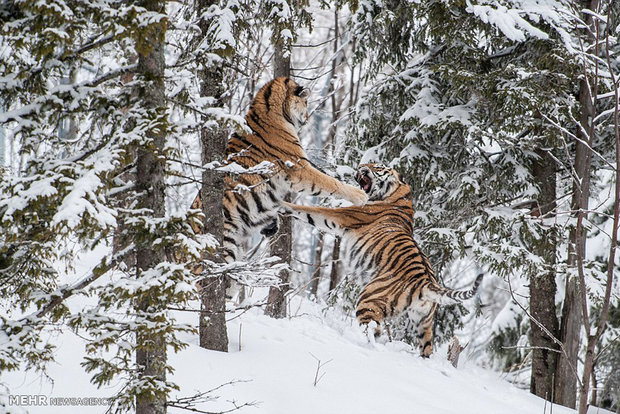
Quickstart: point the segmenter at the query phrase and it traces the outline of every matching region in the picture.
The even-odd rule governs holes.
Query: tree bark
[[[586,231],[582,224],[585,218],[589,203],[590,185],[590,175],[592,152],[588,145],[592,140],[588,134],[591,130],[595,111],[589,83],[583,80],[580,82],[579,99],[581,109],[580,118],[580,127],[577,133],[580,139],[576,143],[574,167],[577,177],[573,185],[573,194],[571,202],[571,209],[577,220],[576,228],[572,229],[569,236],[569,242],[567,264],[569,269],[578,269],[579,262],[585,260],[586,248]],[[568,277],[566,281],[565,296],[562,312],[562,320],[560,330],[560,340],[564,345],[566,355],[561,355],[558,361],[557,378],[555,389],[556,402],[567,407],[576,408],[577,380],[576,371],[583,314],[580,298],[579,282],[577,277]]]
[[[579,90],[580,116],[577,132],[579,139],[576,143],[574,167],[577,176],[574,182],[571,208],[577,220],[576,228],[570,231],[567,263],[569,268],[577,269],[578,273],[583,273],[583,262],[586,256],[586,232],[582,224],[586,217],[589,203],[590,187],[590,176],[592,153],[591,147],[594,136],[594,119],[596,112],[596,84],[588,70],[584,66],[584,77],[581,81]],[[583,317],[583,307],[580,298],[579,281],[575,277],[566,279],[566,295],[562,312],[562,322],[560,330],[560,339],[564,345],[566,355],[561,355],[558,362],[558,380],[555,387],[556,401],[561,404],[575,409],[576,400],[577,376],[575,370],[577,366],[580,335]],[[586,13],[583,18],[590,30],[585,31],[584,36],[589,44],[597,43],[596,49],[598,52],[598,39],[593,39],[593,33],[597,33],[591,14]],[[582,0],[580,6],[592,10],[596,10],[598,6],[598,0]]]
[[[591,376],[593,380],[593,386],[595,386],[594,368],[595,364],[595,348],[605,330],[611,302],[611,294],[615,273],[615,260],[618,241],[618,229],[620,225],[620,101],[620,91],[610,56],[610,39],[609,28],[606,28],[605,41],[605,58],[612,82],[614,95],[613,119],[615,152],[615,182],[613,219],[607,268],[607,277],[605,283],[605,290],[602,303],[601,314],[593,333],[588,313],[588,298],[585,292],[585,276],[583,271],[580,272],[581,295],[583,318],[583,323],[587,337],[587,342],[581,386],[579,392],[579,414],[586,414],[588,407],[587,400]],[[592,99],[593,115],[595,112],[598,80],[598,65],[595,74],[595,81],[592,93]],[[595,22],[596,43],[595,54],[598,55],[600,42],[600,26]],[[596,8],[598,4],[596,0],[592,0],[591,9],[600,14],[601,11]],[[590,139],[589,143],[591,147],[594,139],[594,126],[589,133]],[[608,8],[606,17],[609,22],[611,13]]]
[[[330,277],[329,292],[333,291],[336,287],[339,281],[340,277],[340,253],[341,237],[335,237],[334,242],[332,253],[332,265],[330,273]]]
[[[578,281],[572,278],[566,281],[565,296],[562,311],[561,323],[559,339],[563,344],[566,353],[559,356],[558,361],[554,391],[555,396],[554,399],[556,403],[575,409],[576,401],[576,397],[577,381],[575,369],[577,366],[577,360],[579,345],[579,335],[581,327],[581,309],[579,303]]]
[[[269,291],[268,302],[265,311],[266,315],[276,318],[285,318],[287,314],[286,311],[286,294],[290,288],[289,284],[290,276],[289,270],[280,270],[279,276],[281,281],[279,287],[271,287]],[[280,221],[279,229],[271,246],[271,254],[280,257],[282,261],[290,265],[291,259],[292,239],[291,235],[292,231],[292,225],[290,217],[286,217]],[[285,200],[290,201],[289,196]]]
[[[541,269],[541,273],[530,275],[530,315],[539,323],[555,336],[557,336],[558,326],[555,303],[556,286],[555,279],[556,247],[556,239],[552,232],[546,232],[540,240],[536,242],[533,249],[544,260],[545,268]],[[531,321],[532,368],[530,386],[530,391],[537,396],[550,400],[553,394],[553,385],[558,353],[558,347],[552,338],[543,331],[535,321]],[[555,161],[546,151],[538,150],[537,154],[539,158],[534,162],[531,169],[532,175],[539,189],[539,195],[534,215],[538,215],[543,219],[548,219],[554,215],[556,195],[556,184]]]
[[[200,346],[207,349],[228,352],[228,339],[225,316],[226,280],[224,275],[216,277],[207,277],[199,282],[200,289],[201,309],[199,324],[199,334]],[[222,200],[225,188],[225,183],[222,174],[210,169],[205,169],[202,175],[203,182],[200,192],[204,217],[204,229],[214,235],[221,243],[223,235],[223,225]],[[201,157],[203,165],[215,161],[223,161],[225,157],[228,134],[224,128],[202,128],[200,134],[202,150]],[[201,97],[213,97],[217,100],[213,106],[224,107],[222,98],[224,91],[222,66],[204,67],[200,73],[200,91]],[[197,5],[197,11],[199,15],[206,12],[210,6],[214,4],[214,0],[198,0]],[[202,36],[206,36],[208,32],[209,22],[202,19],[199,24]],[[217,254],[209,259],[220,263],[221,260]]]
[[[314,254],[314,267],[313,272],[311,277],[310,288],[310,294],[316,298],[318,293],[318,288],[321,276],[321,270],[322,262],[321,258],[323,250],[324,242],[324,235],[321,231],[318,236],[318,241],[316,251]]]
[[[154,217],[165,217],[165,161],[162,156],[165,145],[165,128],[156,128],[148,132],[148,138],[152,139],[152,146],[138,146],[137,151],[136,190],[141,194],[140,207],[151,210]],[[164,41],[165,37],[163,33],[150,32],[144,40],[150,46],[138,48],[138,73],[147,84],[139,90],[138,97],[144,107],[156,114],[164,110],[166,105],[165,97],[164,78],[165,63],[164,56]],[[145,378],[152,377],[163,383],[166,378],[166,346],[163,335],[154,335],[150,332],[138,332],[136,338],[137,343],[136,358],[140,377]],[[136,252],[137,270],[138,274],[153,268],[166,260],[165,253],[162,248],[153,248],[149,242],[137,244]],[[162,414],[166,412],[166,405],[165,393],[143,393],[136,396],[136,414]],[[166,305],[159,301],[157,297],[140,297],[136,302],[137,311],[147,319],[151,313],[156,313]],[[165,12],[165,2],[161,0],[146,0],[141,3],[148,11],[160,13]],[[165,26],[161,25],[161,30],[165,31]]]
[[[595,364],[592,365],[591,380],[592,392],[590,401],[590,405],[597,406],[598,398],[598,383],[595,372]]]
[[[280,39],[274,46],[274,78],[283,76],[290,77],[290,49],[287,54],[285,46]]]
[[[271,287],[269,292],[268,301],[265,311],[266,315],[276,318],[282,318],[286,317],[286,310],[285,295],[290,288],[289,284],[290,274],[288,270],[282,270],[279,275],[281,282],[280,287]],[[278,233],[274,236],[274,240],[271,245],[271,255],[280,257],[282,261],[290,265],[291,261],[292,240],[291,236],[292,226],[291,218],[287,216],[285,217],[280,217],[280,223]],[[284,45],[280,41],[275,44],[274,57],[274,77],[286,76],[290,76],[290,53],[286,57]],[[291,201],[290,197],[286,197],[284,201]]]

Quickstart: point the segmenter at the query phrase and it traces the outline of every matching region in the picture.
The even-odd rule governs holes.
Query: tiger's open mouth
[[[355,178],[358,183],[363,190],[368,194],[370,190],[372,185],[372,181],[370,177],[365,173],[357,173]]]

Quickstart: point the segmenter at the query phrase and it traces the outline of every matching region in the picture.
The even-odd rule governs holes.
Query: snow
[[[502,380],[500,373],[481,369],[468,360],[467,353],[462,354],[459,369],[454,369],[445,358],[446,348],[441,348],[429,359],[419,358],[417,350],[401,342],[370,343],[352,318],[297,297],[290,302],[290,318],[277,320],[264,316],[260,308],[229,316],[229,353],[204,350],[197,345],[197,337],[185,334],[190,347],[168,357],[175,370],[170,379],[181,387],[170,398],[193,395],[232,382],[214,391],[212,397],[219,397],[198,405],[199,409],[215,412],[231,409],[235,405],[252,404],[241,408],[238,413],[303,414],[330,413],[406,413],[421,412],[437,414],[499,414],[504,413],[541,414],[545,401]],[[67,397],[110,397],[119,384],[97,390],[79,365],[84,351],[84,340],[64,328],[61,333],[51,335],[51,340],[58,346],[56,362],[50,365],[48,378],[29,372],[15,372],[1,375],[0,381],[8,386],[12,395],[42,395],[48,398]],[[62,413],[104,413],[106,406],[63,406]],[[49,406],[25,407],[32,413],[58,413],[58,407]],[[197,315],[190,312],[178,312],[179,322],[196,323]],[[555,406],[553,411],[559,414],[575,413],[572,409]],[[181,413],[186,411],[170,408],[169,413]],[[322,365],[317,375],[319,360]]]
[[[525,12],[520,10],[508,9],[504,6],[500,5],[496,7],[485,5],[470,5],[468,8],[469,11],[481,19],[484,23],[489,23],[497,27],[508,39],[521,42],[526,40],[526,34],[543,40],[548,38],[548,35],[533,26],[519,15]]]

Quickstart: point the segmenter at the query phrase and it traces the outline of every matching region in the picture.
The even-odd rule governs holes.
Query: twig
[[[563,343],[552,334],[543,324],[533,317],[525,307],[517,300],[515,296],[511,284],[509,277],[507,280],[509,286],[509,290],[512,299],[521,309],[528,317],[532,321],[555,343],[560,347],[561,352],[566,359],[576,378],[581,387],[581,381],[578,373],[575,366],[572,363],[568,357],[566,350]]]
[[[258,402],[250,402],[239,405],[234,401],[230,401],[233,406],[231,409],[220,411],[207,411],[196,408],[196,404],[211,402],[220,397],[215,397],[208,395],[228,385],[233,385],[242,382],[250,382],[246,380],[234,380],[220,385],[214,388],[204,392],[200,392],[192,396],[186,397],[181,397],[175,400],[169,401],[166,404],[167,407],[179,408],[187,411],[205,414],[223,414],[232,412],[248,406],[256,406]]]
[[[242,349],[241,343],[242,333],[242,323],[240,323],[239,325],[239,329],[238,344],[239,342],[238,348],[239,353]]]
[[[311,353],[310,354],[317,362],[317,368],[315,374],[314,380],[314,384],[312,384],[316,387],[318,383],[326,373],[323,373],[319,375],[321,368],[333,360],[334,359],[331,359],[327,361],[322,363],[321,360]]]

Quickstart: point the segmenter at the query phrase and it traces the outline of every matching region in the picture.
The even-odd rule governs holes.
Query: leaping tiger
[[[223,204],[224,224],[222,257],[227,263],[242,259],[253,236],[259,232],[267,236],[275,234],[278,228],[278,212],[285,196],[291,192],[322,197],[333,196],[345,199],[356,205],[365,204],[367,197],[364,191],[340,181],[320,171],[311,164],[298,138],[298,131],[308,119],[307,102],[310,91],[287,77],[279,77],[269,82],[260,89],[252,102],[245,118],[251,133],[233,133],[227,145],[227,164],[235,163],[247,170],[266,161],[273,164],[268,172],[241,173],[235,178],[227,176]],[[192,204],[192,208],[201,208],[200,192]]]
[[[429,262],[413,238],[413,211],[410,188],[395,170],[376,164],[359,165],[356,180],[370,199],[366,205],[354,207],[332,208],[303,206],[289,203],[283,203],[285,210],[298,218],[322,229],[342,236],[350,265],[358,272],[367,272],[372,276],[371,280],[363,289],[358,300],[356,315],[360,324],[368,326],[371,322],[376,322],[375,337],[381,335],[382,322],[405,311],[413,322],[417,324],[417,337],[419,341],[421,355],[426,358],[432,354],[432,336],[433,320],[438,304],[454,304],[471,298],[475,295],[482,280],[482,275],[478,276],[471,289],[463,291],[446,288],[439,285]]]

